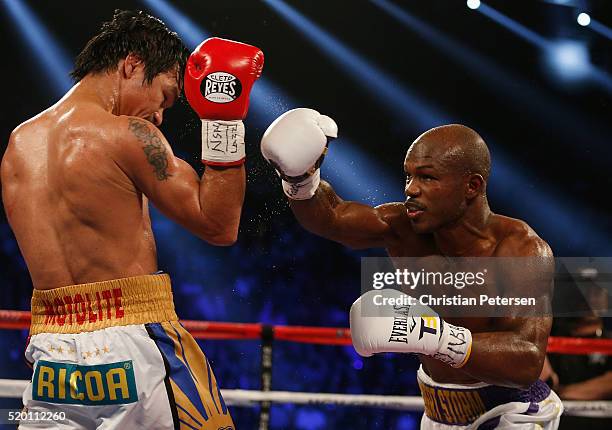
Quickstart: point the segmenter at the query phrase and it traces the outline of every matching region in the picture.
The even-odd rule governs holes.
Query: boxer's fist
[[[327,149],[328,138],[336,138],[338,129],[336,124],[330,117],[323,115],[312,109],[300,108],[288,111],[275,120],[265,132],[261,142],[261,151],[263,156],[277,171],[281,177],[284,192],[291,199],[302,200],[311,198],[315,193],[320,181],[319,169]]]
[[[350,312],[350,325],[352,341],[356,351],[365,357],[382,352],[417,353],[432,356],[454,367],[461,367],[467,362],[471,349],[472,340],[471,333],[467,328],[455,326],[445,322],[434,310],[427,306],[419,304],[417,300],[413,299],[416,304],[410,304],[408,296],[396,290],[390,289],[367,291],[353,303]]]
[[[245,117],[248,111],[250,91],[256,79],[260,77],[263,68],[264,58],[262,51],[256,47],[238,42],[217,38],[209,38],[200,44],[189,57],[186,66],[184,84],[186,98],[194,110],[202,120],[202,159],[205,164],[220,165],[235,165],[242,164],[245,158],[244,127],[241,120]]]

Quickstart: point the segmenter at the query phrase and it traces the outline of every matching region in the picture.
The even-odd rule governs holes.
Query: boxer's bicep
[[[358,249],[387,246],[388,237],[393,233],[390,224],[386,221],[385,216],[389,209],[384,205],[375,208],[361,203],[342,200],[327,182],[321,181],[319,188],[313,197],[307,200],[290,200],[291,209],[302,226],[313,233],[352,248]]]
[[[389,243],[389,238],[394,235],[393,231],[386,215],[389,210],[388,205],[373,207],[357,202],[342,202],[335,208],[334,228],[336,235],[340,238],[339,242],[356,249],[360,249],[378,247],[387,247]]]
[[[152,124],[145,120],[129,117],[125,122],[119,150],[115,160],[141,192],[165,215],[192,231],[201,229],[200,203],[199,196],[200,179],[194,169],[186,162],[174,156],[169,144],[161,132]]]

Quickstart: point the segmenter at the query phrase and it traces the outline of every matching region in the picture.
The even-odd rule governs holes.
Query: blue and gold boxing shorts
[[[222,397],[209,362],[193,338],[178,321],[173,304],[170,279],[167,274],[155,274],[58,288],[46,291],[35,290],[32,300],[32,322],[25,356],[33,368],[33,378],[23,394],[24,407],[29,412],[63,412],[64,420],[53,423],[52,428],[89,429],[191,429],[234,430],[234,424]],[[49,428],[49,421],[23,424],[19,428]]]

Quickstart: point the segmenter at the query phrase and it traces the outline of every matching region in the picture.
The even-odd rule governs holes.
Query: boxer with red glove
[[[246,182],[241,120],[247,114],[249,90],[261,72],[263,57],[258,48],[220,39],[208,40],[191,56],[176,33],[167,28],[159,19],[138,11],[117,11],[111,21],[104,23],[77,57],[73,77],[78,82],[59,102],[14,129],[1,164],[3,204],[33,281],[32,322],[26,356],[35,372],[23,396],[24,407],[38,413],[66,413],[66,428],[96,428],[102,420],[108,428],[176,429],[180,427],[235,430],[231,414],[225,404],[211,365],[191,335],[180,325],[174,308],[170,274],[159,273],[156,245],[149,213],[149,202],[164,215],[212,245],[229,246],[237,240]],[[203,160],[209,165],[201,177],[190,164],[176,156],[159,127],[180,93],[183,81],[192,106],[206,124]],[[67,371],[66,377],[95,368],[107,373],[120,370],[124,384],[109,396],[90,396],[82,380],[71,385],[65,396],[52,389],[38,389],[50,373]],[[21,421],[21,429],[38,427]],[[175,353],[178,347],[183,353],[181,361]],[[190,59],[186,80],[181,79]]]
[[[219,38],[209,38],[200,44],[190,56],[186,67],[184,88],[187,99],[202,121],[202,162],[207,165],[230,166],[243,164],[245,160],[244,127],[242,120],[246,117],[249,104],[249,95],[255,80],[261,76],[264,60],[264,56],[261,50],[251,45]]]

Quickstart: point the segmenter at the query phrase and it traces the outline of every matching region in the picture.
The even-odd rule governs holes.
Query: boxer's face
[[[129,57],[123,66],[125,76],[128,78],[124,80],[123,89],[123,93],[121,99],[121,113],[127,115],[140,117],[149,121],[158,126],[162,124],[164,110],[172,106],[180,95],[177,68],[174,68],[169,71],[160,73],[156,75],[150,84],[146,81],[144,71],[144,64],[141,62],[136,62],[128,65]]]
[[[431,233],[460,219],[467,207],[465,196],[466,177],[451,167],[451,164],[438,147],[430,145],[414,143],[408,151],[404,165],[406,176],[405,193],[407,214],[416,233]]]

